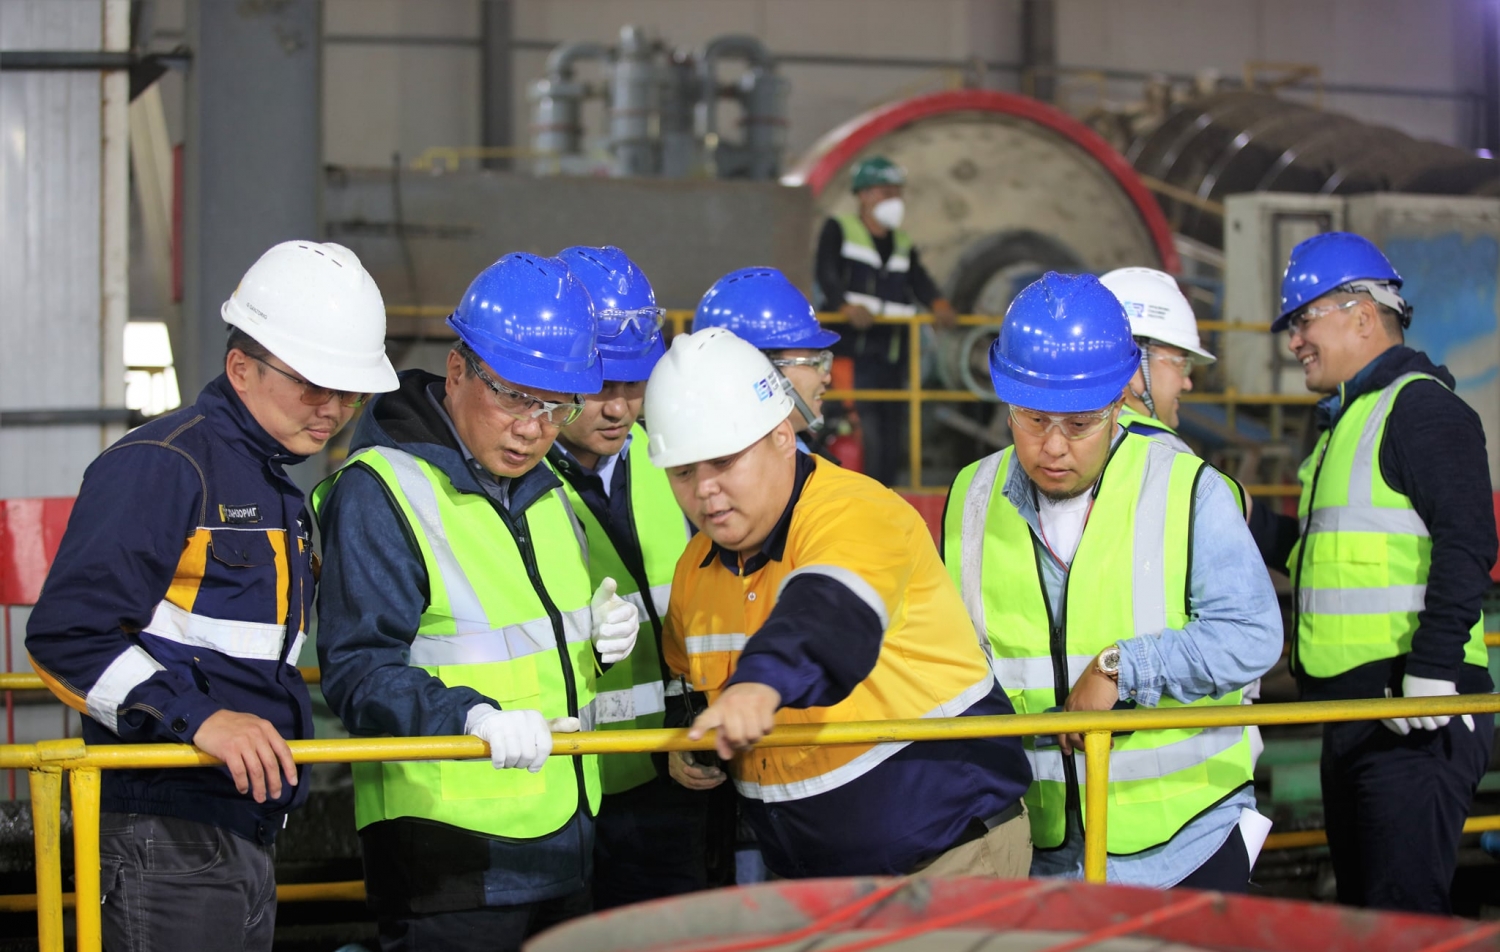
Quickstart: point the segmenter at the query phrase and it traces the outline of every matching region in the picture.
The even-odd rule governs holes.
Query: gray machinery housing
[[[703,177],[773,180],[779,175],[785,145],[787,81],[777,74],[774,60],[759,39],[744,35],[724,35],[709,42],[699,53],[670,48],[640,27],[626,25],[615,48],[587,42],[561,44],[547,57],[547,77],[531,82],[533,172],[538,175],[588,174],[599,167],[585,150],[584,106],[592,98],[607,105],[607,171],[614,177]],[[732,99],[740,107],[741,132],[737,138],[721,133],[719,100]],[[592,61],[602,66],[602,81],[588,84],[577,76],[579,64]],[[745,64],[736,81],[724,84],[719,78],[720,66],[731,59]]]

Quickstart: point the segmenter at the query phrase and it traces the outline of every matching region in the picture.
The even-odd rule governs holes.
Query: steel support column
[[[513,21],[511,0],[481,0],[481,73],[482,145],[486,147],[508,148],[513,142],[513,61],[512,57]],[[484,161],[487,168],[509,168],[510,159],[498,158]]]
[[[1021,17],[1021,53],[1024,90],[1029,80],[1029,93],[1039,100],[1050,102],[1055,100],[1057,56],[1056,21],[1054,0],[1022,0]]]
[[[193,401],[199,388],[223,369],[224,328],[218,311],[250,264],[275,242],[299,238],[321,239],[321,0],[249,0],[238,3],[200,2],[188,4],[188,42],[195,55],[188,82],[185,170],[183,352],[176,357],[183,402]]]

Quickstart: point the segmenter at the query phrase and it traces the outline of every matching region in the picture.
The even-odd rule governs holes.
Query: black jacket
[[[1388,685],[1398,697],[1403,674],[1457,682],[1461,693],[1487,692],[1493,688],[1486,669],[1462,663],[1470,629],[1481,616],[1481,600],[1491,583],[1489,573],[1497,554],[1497,538],[1485,440],[1479,416],[1451,389],[1456,381],[1445,367],[1433,364],[1425,354],[1399,344],[1380,355],[1316,409],[1320,431],[1337,424],[1342,409],[1364,394],[1379,390],[1406,373],[1427,373],[1445,382],[1417,381],[1403,389],[1391,409],[1379,456],[1382,475],[1391,487],[1409,497],[1432,536],[1432,554],[1425,603],[1410,655],[1366,665],[1332,678],[1320,679],[1295,670],[1305,700],[1380,697]],[[1250,526],[1268,566],[1283,572],[1299,531],[1297,520],[1257,505]]]

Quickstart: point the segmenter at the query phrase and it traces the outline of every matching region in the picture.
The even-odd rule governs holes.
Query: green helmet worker
[[[907,328],[873,321],[877,318],[911,318],[923,309],[930,310],[941,327],[952,327],[956,314],[923,264],[912,237],[901,227],[905,219],[905,172],[885,156],[865,157],[854,167],[851,186],[858,205],[856,212],[836,214],[826,221],[819,236],[815,262],[815,278],[824,309],[842,311],[856,332],[846,336],[834,353],[854,358],[854,385],[860,389],[901,389],[907,386]],[[866,473],[889,486],[895,483],[907,449],[906,430],[908,408],[899,402],[856,402],[865,440]]]
[[[944,520],[944,560],[1019,714],[1120,708],[1238,705],[1241,690],[1278,661],[1283,636],[1275,591],[1233,497],[1201,459],[1118,427],[1124,389],[1139,368],[1140,354],[1119,301],[1091,275],[1065,276],[1049,272],[1016,296],[989,355],[996,395],[1008,406],[1014,445],[963,469],[952,486]],[[1240,832],[1243,811],[1255,809],[1251,745],[1244,727],[1138,732],[1115,739],[1109,782],[1108,878],[1128,885],[1246,891],[1253,857]],[[1026,797],[1035,844],[1031,876],[1081,876],[1083,854],[1082,775],[1070,753],[1083,743],[1077,734],[1027,739],[1036,779]]]
[[[535,922],[557,921],[586,910],[593,830],[602,792],[598,757],[551,757],[554,732],[592,730],[598,719],[597,676],[604,667],[627,660],[640,629],[638,608],[620,597],[613,577],[594,583],[584,553],[586,540],[557,475],[542,462],[561,430],[584,413],[583,399],[604,386],[595,307],[587,290],[561,259],[513,252],[476,276],[448,322],[458,337],[441,376],[414,369],[400,375],[400,388],[372,402],[353,437],[348,462],[314,492],[325,548],[319,604],[318,650],[327,702],[353,735],[430,736],[474,734],[490,747],[487,761],[362,764],[354,769],[355,818],[383,947],[518,950]]]
[[[1298,473],[1303,487],[1296,519],[1265,512],[1251,521],[1271,567],[1288,571],[1294,588],[1291,667],[1305,700],[1446,696],[1492,692],[1481,607],[1497,547],[1488,458],[1480,418],[1456,393],[1453,373],[1404,343],[1413,310],[1402,295],[1403,278],[1375,245],[1354,233],[1332,232],[1311,237],[1293,248],[1282,284],[1282,303],[1271,331],[1287,331],[1287,347],[1302,366],[1308,390],[1328,395],[1316,408],[1322,435]],[[1460,717],[1432,716],[1324,726],[1322,755],[1323,797],[1340,903],[1447,915],[1461,832],[1493,743],[1493,714]]]

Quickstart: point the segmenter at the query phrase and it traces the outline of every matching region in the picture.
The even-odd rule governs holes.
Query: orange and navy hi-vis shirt
[[[676,567],[664,642],[667,664],[711,701],[729,684],[748,681],[770,685],[783,697],[777,725],[1013,713],[923,520],[909,504],[874,480],[798,452],[796,482],[785,513],[760,551],[746,557],[719,548],[703,532],[695,536]],[[1032,778],[1018,738],[757,749],[738,755],[729,767],[770,869],[783,877],[901,874],[961,841],[972,820],[985,821],[1013,807]]]
[[[282,468],[299,461],[264,432],[222,375],[203,390],[195,404],[145,424],[106,450],[86,471],[61,547],[28,623],[26,647],[37,670],[58,698],[83,713],[83,737],[88,743],[190,742],[205,719],[224,709],[261,716],[288,740],[312,736],[309,692],[295,666],[307,632],[314,593],[310,522],[302,493]],[[218,826],[262,843],[273,842],[286,814],[306,797],[307,786],[284,784],[282,796],[260,804],[238,792],[225,769],[105,771],[101,803],[106,811],[176,816]]]

